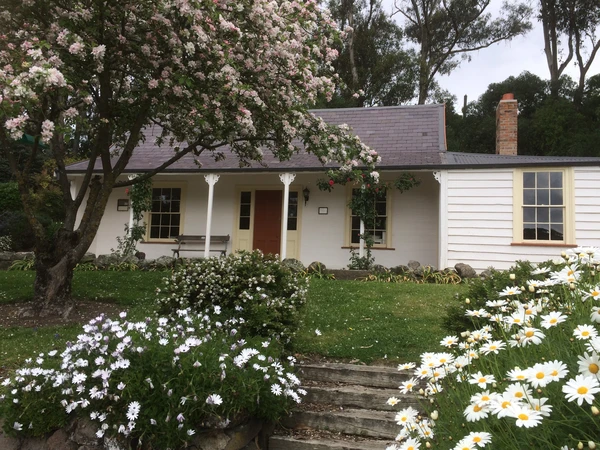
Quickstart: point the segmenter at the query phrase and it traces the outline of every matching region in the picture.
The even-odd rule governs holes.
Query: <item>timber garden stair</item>
[[[413,395],[402,395],[398,388],[402,382],[410,378],[408,372],[401,372],[392,367],[326,363],[328,364],[304,364],[299,366],[299,376],[308,392],[299,408],[289,417],[282,421],[282,428],[269,439],[269,450],[382,450],[392,443],[400,429],[394,420],[397,410],[409,406],[419,409],[418,399]],[[387,405],[387,399],[393,396],[399,398],[401,402],[394,407]]]

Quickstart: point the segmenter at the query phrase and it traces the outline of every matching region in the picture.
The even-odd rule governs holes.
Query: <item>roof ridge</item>
[[[356,107],[340,108],[325,108],[309,109],[309,112],[313,112],[334,111],[338,112],[345,111],[363,111],[387,109],[413,109],[436,108],[443,107],[446,105],[439,103],[432,103],[434,104],[414,105],[403,105],[381,106]]]

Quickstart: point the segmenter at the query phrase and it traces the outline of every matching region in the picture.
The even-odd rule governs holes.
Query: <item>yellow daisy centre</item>
[[[530,309],[526,309],[528,310],[525,310],[525,314],[530,315],[534,312]]]
[[[557,319],[555,318],[553,318],[548,321],[552,324],[553,324],[557,323]]]
[[[556,369],[552,371],[551,374],[552,376],[556,376],[558,375],[558,371]]]
[[[484,401],[488,401],[490,400],[489,396],[485,395],[481,397],[481,400]]]
[[[488,380],[484,377],[480,377],[482,378],[479,378],[478,382],[481,383],[486,383],[487,381]]]
[[[595,290],[591,292],[591,295],[595,297],[600,295],[600,291],[599,293],[597,290]]]
[[[519,391],[515,393],[515,397],[519,398],[523,397],[524,393],[523,395],[523,392]]]
[[[536,378],[539,379],[543,379],[545,375],[543,372],[539,372],[537,373],[536,374]]]
[[[530,330],[531,331],[527,331],[525,334],[526,337],[531,338],[533,335],[534,337],[534,332]]]
[[[514,321],[516,323],[520,323],[521,322],[520,318],[515,318]]]
[[[583,337],[584,336],[589,336],[590,332],[589,334],[589,331],[585,330],[581,333]]]
[[[477,405],[475,405],[473,409],[474,412],[479,412],[483,409]]]
[[[477,436],[476,435],[473,439],[473,443],[474,442],[476,443],[481,442],[481,437]]]
[[[509,401],[504,401],[503,403],[502,401],[501,407],[504,409],[510,406],[511,404],[511,402]]]
[[[518,415],[518,418],[521,420],[528,420],[529,418],[528,414],[522,413]]]
[[[588,368],[589,372],[594,374],[598,373],[599,369],[600,369],[598,365],[594,363],[590,363]]]
[[[406,450],[416,450],[414,446],[410,446],[406,448],[408,449]]]
[[[571,276],[575,273],[574,272],[573,270],[569,270],[567,274],[569,275],[567,276]]]
[[[584,386],[582,386],[578,388],[577,391],[578,394],[583,395],[587,394],[588,390],[588,388]]]

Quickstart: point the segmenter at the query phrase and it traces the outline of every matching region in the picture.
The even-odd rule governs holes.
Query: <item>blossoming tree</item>
[[[167,162],[136,180],[151,177],[189,153],[213,152],[218,159],[221,146],[229,145],[242,163],[260,159],[264,149],[283,159],[290,157],[299,141],[324,162],[338,161],[342,170],[349,170],[352,162],[362,161],[370,173],[378,157],[341,127],[332,127],[311,115],[306,108],[320,96],[330,97],[335,87],[331,62],[337,55],[331,46],[340,35],[326,12],[320,9],[315,0],[301,1],[243,0],[5,0],[0,6],[0,145],[18,183],[25,211],[35,235],[36,277],[34,294],[42,312],[69,312],[72,271],[93,241],[112,189],[133,183],[121,176],[137,144],[142,140],[144,127],[155,124],[163,129],[158,144],[164,144],[164,152],[173,152]],[[50,152],[55,159],[66,212],[65,222],[51,237],[34,215],[33,200],[39,187],[32,184],[29,163],[22,170],[11,150],[11,144],[26,134],[35,138],[30,152],[31,159],[41,152]],[[64,166],[74,129],[88,138],[90,160],[81,190],[72,198]],[[79,208],[84,208],[80,223],[75,222]]]

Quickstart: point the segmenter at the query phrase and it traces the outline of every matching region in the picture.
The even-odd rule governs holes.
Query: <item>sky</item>
[[[457,108],[462,107],[464,94],[468,96],[468,102],[477,100],[486,90],[489,84],[503,81],[510,76],[517,76],[524,71],[528,71],[544,79],[549,79],[549,73],[543,48],[543,38],[541,26],[535,19],[532,23],[533,29],[525,35],[506,42],[499,43],[477,52],[471,52],[471,62],[465,61],[448,76],[438,76],[437,81],[442,87],[457,97]],[[600,55],[598,55],[588,73],[588,77],[600,73]],[[572,61],[566,71],[575,80],[579,77],[577,68]],[[384,8],[388,12],[392,10],[393,0],[382,0]],[[501,0],[491,0],[491,6],[497,10],[502,2]],[[396,14],[397,20],[401,19]]]

